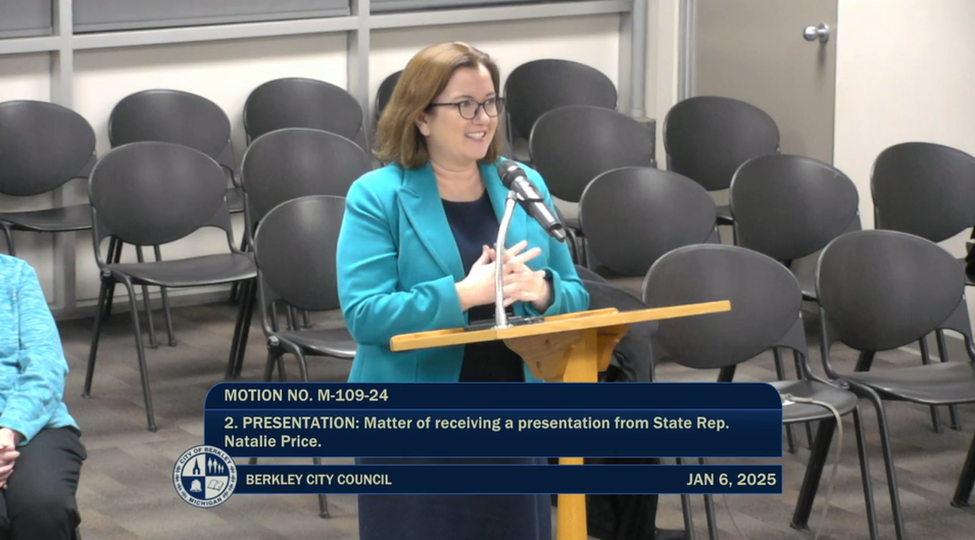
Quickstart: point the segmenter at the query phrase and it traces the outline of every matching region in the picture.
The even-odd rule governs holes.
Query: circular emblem
[[[189,449],[180,456],[175,465],[173,473],[174,487],[182,499],[193,506],[205,508],[218,506],[227,500],[232,494],[237,482],[237,471],[234,461],[222,450],[212,446],[200,445]]]

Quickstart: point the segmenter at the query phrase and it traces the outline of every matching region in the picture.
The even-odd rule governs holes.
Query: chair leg
[[[864,494],[865,504],[870,540],[878,540],[879,536],[876,514],[876,509],[873,494],[872,481],[870,473],[868,456],[866,448],[866,438],[858,404],[853,411],[854,427],[857,439],[858,455],[861,473],[861,478]]]
[[[713,496],[709,494],[705,494],[703,497],[704,501],[706,519],[708,531],[708,536],[709,540],[718,540],[718,534],[713,500]],[[699,458],[699,464],[706,465],[706,458]]]
[[[86,398],[90,398],[90,394],[98,348],[102,323],[105,318],[104,313],[107,309],[107,304],[106,302],[109,290],[114,287],[114,281],[111,277],[103,276],[102,275],[98,301],[96,305],[96,311],[93,330],[86,375],[82,397]]]
[[[6,242],[8,248],[8,252],[10,256],[15,257],[16,255],[15,247],[12,232],[8,224],[4,222],[0,222],[0,226],[3,230]]]
[[[899,497],[899,493],[889,436],[889,427],[884,407],[881,398],[873,391],[868,389],[867,396],[877,410],[878,424],[890,496],[896,536],[897,540],[904,540],[905,534],[902,511]]]
[[[806,448],[811,450],[813,443],[814,437],[812,432],[813,422],[805,422],[803,424],[807,439]],[[797,378],[801,379],[804,378],[801,365],[802,361],[798,351],[793,351],[793,354]]]
[[[274,368],[278,360],[282,355],[276,348],[271,348],[269,347],[265,369],[264,378],[263,380],[266,382],[270,382],[272,379]]]
[[[247,344],[252,321],[253,313],[257,298],[257,285],[256,281],[252,281],[248,287],[248,294],[244,299],[243,309],[245,314],[245,318],[243,322],[242,332],[237,347],[237,358],[233,376],[235,380],[240,377],[246,353]]]
[[[932,421],[932,428],[937,433],[942,433],[943,429],[940,418],[939,410],[937,406],[930,406],[930,410]],[[922,363],[924,365],[930,364],[930,354],[926,338],[924,335],[918,342],[921,355]]]
[[[114,237],[111,237],[108,249],[108,264],[116,264],[120,262],[122,247],[122,243]],[[107,319],[111,314],[114,298],[115,286],[114,283],[112,287],[108,292],[106,307],[104,317]]]
[[[854,369],[854,371],[858,372],[869,371],[872,365],[875,354],[873,351],[861,351],[858,357],[857,363]]]
[[[940,329],[936,331],[936,342],[937,344],[939,357],[942,362],[948,362],[948,357],[947,346],[945,338],[944,331]],[[949,405],[948,407],[950,420],[952,430],[961,431],[961,424],[959,414],[956,405]]]
[[[320,518],[325,519],[330,519],[330,515],[327,497],[325,494],[318,494],[319,514]],[[322,465],[322,459],[318,457],[313,458],[313,464],[318,466]]]
[[[809,518],[825,465],[836,425],[836,419],[828,418],[820,421],[809,458],[797,501],[791,525],[795,529],[807,529]]]
[[[169,343],[169,346],[174,347],[177,345],[174,333],[170,306],[167,289],[166,287],[161,287],[160,289],[165,321]],[[160,246],[156,245],[154,249],[156,261],[162,261]]]
[[[680,495],[685,533],[685,540],[695,540],[695,535],[693,521],[691,500],[690,495]],[[682,458],[676,458],[675,462],[679,465],[684,463]]]
[[[776,347],[772,348],[773,355],[777,380],[782,381],[786,379],[786,376],[780,350]],[[786,426],[787,451],[792,454],[796,453],[795,435],[794,435],[791,424]]]
[[[972,491],[975,486],[975,437],[973,437],[965,463],[963,467],[955,493],[951,502],[952,506],[958,508],[968,507]]]
[[[155,332],[153,314],[148,286],[142,284],[141,288],[145,307],[147,315],[147,322],[149,338],[149,347],[152,349],[158,349],[158,344],[155,337]],[[137,259],[139,263],[144,263],[144,257],[141,246],[136,246],[137,254]]]
[[[241,295],[232,343],[227,369],[225,376],[229,381],[238,378],[242,369],[243,361],[246,354],[246,348],[252,317],[256,285],[253,280],[248,280],[241,284]]]
[[[147,365],[139,322],[138,311],[134,286],[127,280],[123,282],[127,290],[135,335],[137,351],[146,410],[149,431],[155,432],[157,428],[155,423]]]

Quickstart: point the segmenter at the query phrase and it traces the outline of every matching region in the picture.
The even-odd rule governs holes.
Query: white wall
[[[840,0],[838,16],[834,165],[853,179],[859,189],[861,215],[865,227],[873,227],[873,208],[870,192],[870,174],[873,162],[882,150],[895,144],[911,141],[932,142],[951,146],[975,156],[975,3],[970,0],[938,0],[922,2],[911,0]],[[964,256],[967,232],[942,244],[956,256]],[[975,313],[975,295],[969,295],[969,311]]]
[[[75,54],[74,109],[87,118],[95,130],[99,155],[109,150],[107,121],[113,105],[129,94],[149,88],[171,88],[197,93],[220,105],[231,119],[237,159],[243,155],[244,141],[241,113],[246,96],[259,84],[275,78],[293,76],[316,78],[344,86],[346,82],[346,34],[325,35],[158,46],[129,49],[82,51]],[[510,22],[380,31],[373,32],[370,65],[370,95],[374,95],[385,76],[401,68],[421,48],[441,41],[464,40],[486,51],[499,62],[503,78],[521,63],[540,58],[561,58],[583,62],[600,70],[618,84],[619,34],[619,15],[564,18],[542,21]],[[49,61],[47,55],[0,56],[0,99],[50,99]],[[50,235],[18,235],[18,254],[37,268],[50,300],[53,292],[54,257]],[[97,299],[98,277],[89,233],[77,234],[77,296],[79,304],[90,303]],[[187,239],[162,248],[166,259],[217,252],[225,245],[223,235],[216,231],[202,231]],[[31,200],[14,200],[0,196],[0,210],[51,206],[50,196]],[[68,190],[67,202],[86,202],[86,185],[79,181]],[[235,238],[239,238],[242,222],[237,219]],[[124,259],[135,259],[130,249]]]

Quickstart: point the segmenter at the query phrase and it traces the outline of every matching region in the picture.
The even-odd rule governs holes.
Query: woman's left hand
[[[527,242],[523,241],[509,249],[505,255],[503,286],[504,299],[503,303],[506,307],[516,302],[530,302],[536,311],[543,312],[551,305],[551,284],[546,278],[545,270],[534,271],[525,263],[540,254],[540,249],[536,248],[520,253],[527,246]]]

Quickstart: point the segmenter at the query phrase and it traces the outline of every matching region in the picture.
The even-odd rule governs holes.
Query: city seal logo
[[[189,449],[180,456],[175,465],[173,475],[174,486],[181,499],[194,506],[204,508],[216,507],[226,501],[232,494],[237,482],[237,472],[235,462],[222,450],[212,446],[201,445]]]

